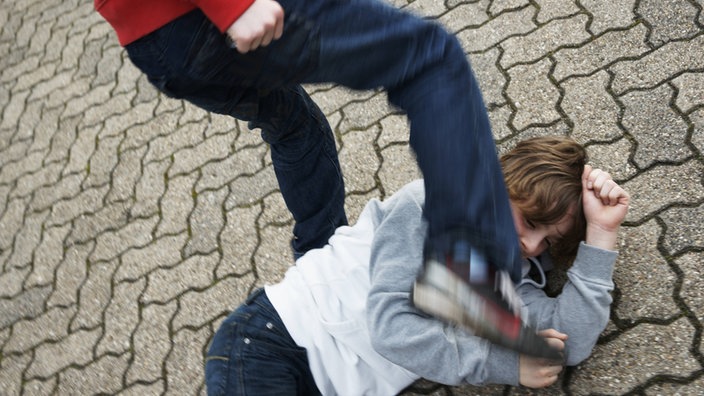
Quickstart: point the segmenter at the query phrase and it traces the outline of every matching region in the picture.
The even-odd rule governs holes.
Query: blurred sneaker
[[[458,262],[449,258],[444,264],[434,259],[426,259],[423,270],[414,285],[412,293],[413,304],[420,310],[445,321],[455,324],[470,330],[473,334],[486,339],[494,343],[527,355],[561,361],[563,358],[561,352],[551,348],[545,339],[537,334],[536,330],[523,323],[520,316],[522,303],[508,274],[504,271],[495,271],[488,266],[485,261],[476,265],[483,273],[478,276],[469,276],[470,260],[483,261],[483,257],[473,254],[466,261]]]

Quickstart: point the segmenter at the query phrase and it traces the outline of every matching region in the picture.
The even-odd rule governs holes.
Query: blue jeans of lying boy
[[[278,0],[285,12],[283,37],[268,46],[243,55],[230,48],[227,41],[199,10],[191,12],[149,35],[127,46],[130,59],[148,76],[149,80],[167,95],[185,99],[207,110],[248,121],[251,127],[260,128],[263,139],[271,145],[272,160],[283,197],[295,220],[293,248],[299,254],[311,248],[323,246],[336,227],[346,223],[344,208],[344,188],[332,132],[324,116],[299,84],[306,83],[336,83],[355,89],[385,89],[392,104],[406,112],[410,122],[410,143],[426,183],[425,215],[429,224],[430,247],[442,251],[446,234],[468,235],[472,245],[486,253],[490,261],[510,272],[516,281],[520,276],[520,252],[487,114],[479,88],[459,42],[437,24],[401,11],[379,0]]]
[[[269,395],[273,396],[296,395],[320,395],[311,373],[305,349],[296,345],[266,295],[263,289],[258,289],[234,312],[223,322],[213,338],[206,359],[205,374],[208,395]]]

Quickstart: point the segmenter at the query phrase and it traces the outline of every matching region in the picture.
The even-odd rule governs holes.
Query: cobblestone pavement
[[[277,190],[267,147],[244,124],[159,95],[132,66],[108,25],[94,12],[90,0],[2,0],[0,10],[0,394],[203,394],[203,355],[210,338],[224,316],[255,287],[278,280],[291,262],[287,245],[293,223]],[[569,394],[704,395],[704,275],[704,0],[480,0],[476,1],[398,0],[395,4],[439,21],[457,34],[473,64],[483,90],[500,151],[528,136],[565,133],[588,145],[593,163],[610,171],[634,196],[622,235],[611,320],[589,361],[564,373],[556,385],[540,392],[502,386],[449,388],[419,381],[407,394],[463,395],[476,394]],[[388,106],[383,92],[352,92],[333,86],[309,86],[335,129],[346,180],[348,211],[353,222],[367,199],[387,196],[418,175],[408,148],[406,119]]]

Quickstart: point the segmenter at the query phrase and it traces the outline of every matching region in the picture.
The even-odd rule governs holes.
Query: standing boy
[[[544,329],[540,334],[556,350],[562,350],[560,361],[529,357],[494,344],[419,311],[408,300],[421,267],[427,224],[422,218],[424,193],[422,181],[412,182],[384,202],[370,200],[354,226],[340,227],[325,247],[309,251],[290,268],[281,282],[256,291],[222,323],[212,342],[206,360],[206,382],[209,394],[393,395],[420,377],[450,385],[469,383],[477,385],[492,383],[543,387],[555,382],[563,365],[575,365],[587,358],[608,321],[617,233],[627,211],[630,196],[604,172],[586,165],[585,149],[567,137],[535,138],[520,143],[501,160],[511,198],[512,216],[518,232],[522,253],[522,279],[517,289],[525,319],[533,328]],[[575,257],[561,294],[554,299],[544,294],[545,271],[553,266],[548,250]]]

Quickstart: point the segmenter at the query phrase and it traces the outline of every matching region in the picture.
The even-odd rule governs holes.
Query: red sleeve
[[[217,26],[220,31],[224,33],[249,7],[255,0],[189,0],[195,5],[202,10],[205,15]]]

